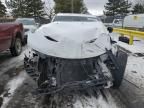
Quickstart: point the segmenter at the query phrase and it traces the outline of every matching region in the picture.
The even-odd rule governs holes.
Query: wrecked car
[[[96,16],[81,14],[57,14],[54,18],[51,23],[42,26],[33,34],[28,38],[28,44],[33,50],[32,55],[26,55],[24,61],[25,68],[27,72],[37,83],[38,87],[37,92],[43,94],[51,94],[63,91],[71,90],[75,90],[86,89],[92,87],[99,89],[109,88],[111,87],[115,88],[119,88],[121,84],[123,77],[127,61],[127,55],[122,51],[117,49],[115,42],[111,38],[110,33],[112,32],[112,28],[107,29],[101,21]]]

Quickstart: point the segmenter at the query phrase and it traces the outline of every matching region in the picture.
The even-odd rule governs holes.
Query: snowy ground
[[[113,39],[116,40],[118,45],[125,50],[128,54],[129,55],[126,69],[125,73],[124,80],[121,87],[120,88],[120,92],[124,95],[126,100],[130,103],[130,107],[135,108],[143,108],[144,104],[144,65],[143,67],[144,61],[144,39],[134,38],[134,43],[133,45],[129,45],[125,43],[121,42],[118,41],[118,38],[119,34],[113,33],[112,36]]]
[[[0,97],[3,98],[3,103],[1,107],[2,108],[6,108],[6,106],[7,106],[9,102],[12,98],[15,93],[15,90],[22,85],[22,84],[25,79],[25,73],[23,72],[21,72],[21,74],[15,77],[7,83],[5,89],[8,90],[8,94],[10,95],[6,96],[5,97],[5,92],[4,90],[3,95],[2,93]]]
[[[142,41],[136,41],[133,46],[130,46],[126,44],[119,42],[118,41],[118,45],[129,51],[128,52],[129,56],[124,79],[122,85],[119,90],[111,89],[101,90],[103,91],[97,90],[87,90],[84,92],[74,92],[69,94],[65,94],[50,96],[39,96],[35,95],[31,92],[36,88],[36,84],[34,82],[25,72],[23,68],[23,61],[24,53],[26,52],[28,53],[29,48],[25,47],[23,52],[21,56],[13,58],[10,56],[9,52],[7,52],[0,54],[0,77],[1,75],[0,82],[0,107],[3,108],[144,108],[144,66],[143,68],[144,61],[144,57],[143,52],[144,42]],[[142,50],[137,50],[137,49],[141,49]]]

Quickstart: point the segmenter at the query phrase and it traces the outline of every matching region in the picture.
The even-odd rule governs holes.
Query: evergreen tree
[[[107,2],[105,6],[104,6],[106,10],[104,13],[107,15],[112,16],[114,16],[118,14],[123,15],[125,15],[130,12],[129,9],[131,7],[131,3],[128,3],[128,0],[108,0],[108,4]]]
[[[144,13],[144,5],[137,3],[133,8],[133,12],[132,10],[133,14],[139,14]]]
[[[43,8],[44,3],[40,0],[11,0],[10,2],[10,6],[12,9],[12,15],[16,17],[28,17],[39,16],[43,16],[44,14],[44,6]]]
[[[26,6],[25,5],[24,6],[25,2],[24,0],[11,0],[9,6],[10,4],[10,6],[12,10],[12,15],[15,17],[20,17],[18,16],[23,17],[25,16],[25,10]]]
[[[83,1],[84,0],[73,0],[73,3],[72,2],[72,0],[54,0],[55,4],[55,9],[54,7],[55,13],[72,13],[70,12],[77,13],[87,13],[87,9]],[[72,3],[73,5],[73,9],[72,7]]]
[[[6,15],[6,8],[2,3],[0,0],[0,17],[2,17]]]
[[[44,2],[43,2],[40,0],[25,0],[27,5],[26,11],[26,13],[27,11],[26,16],[41,16],[45,15],[44,12]]]

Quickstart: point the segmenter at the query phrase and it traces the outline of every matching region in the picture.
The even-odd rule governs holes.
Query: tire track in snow
[[[89,97],[82,95],[84,96],[77,96],[77,99],[73,106],[75,107],[73,108],[127,108],[121,103],[118,102],[120,101],[115,100],[111,94],[110,93],[108,89],[107,90],[103,90],[101,91],[103,92],[99,91],[94,92],[97,93],[98,96],[97,97],[93,96],[95,95],[93,94]],[[104,95],[106,96],[103,96]]]
[[[69,94],[64,94],[66,93],[61,94],[57,94],[53,96],[49,97],[47,98],[49,98],[51,102],[49,102],[50,104],[45,108],[53,108],[52,106],[54,106],[54,108],[127,108],[121,101],[122,100],[117,99],[113,96],[112,95],[108,89],[104,90],[102,90],[103,92],[102,94],[101,90],[94,90],[94,93],[93,90],[91,90],[80,92],[81,91],[77,92],[73,92]],[[47,100],[45,103],[48,102]]]
[[[8,96],[6,98],[5,95],[5,91],[0,97],[4,98],[3,99],[3,102],[1,108],[6,108],[6,106],[7,106],[9,102],[12,98],[15,93],[15,92],[19,86],[20,87],[23,83],[23,81],[24,81],[26,77],[25,78],[26,74],[25,72],[21,72],[18,76],[14,77],[13,79],[8,82],[5,89],[9,91],[7,91],[8,93],[7,92]]]

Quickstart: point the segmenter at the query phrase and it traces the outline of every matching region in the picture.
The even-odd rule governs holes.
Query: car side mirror
[[[113,28],[112,27],[108,27],[107,29],[109,33],[112,33],[113,32]]]

